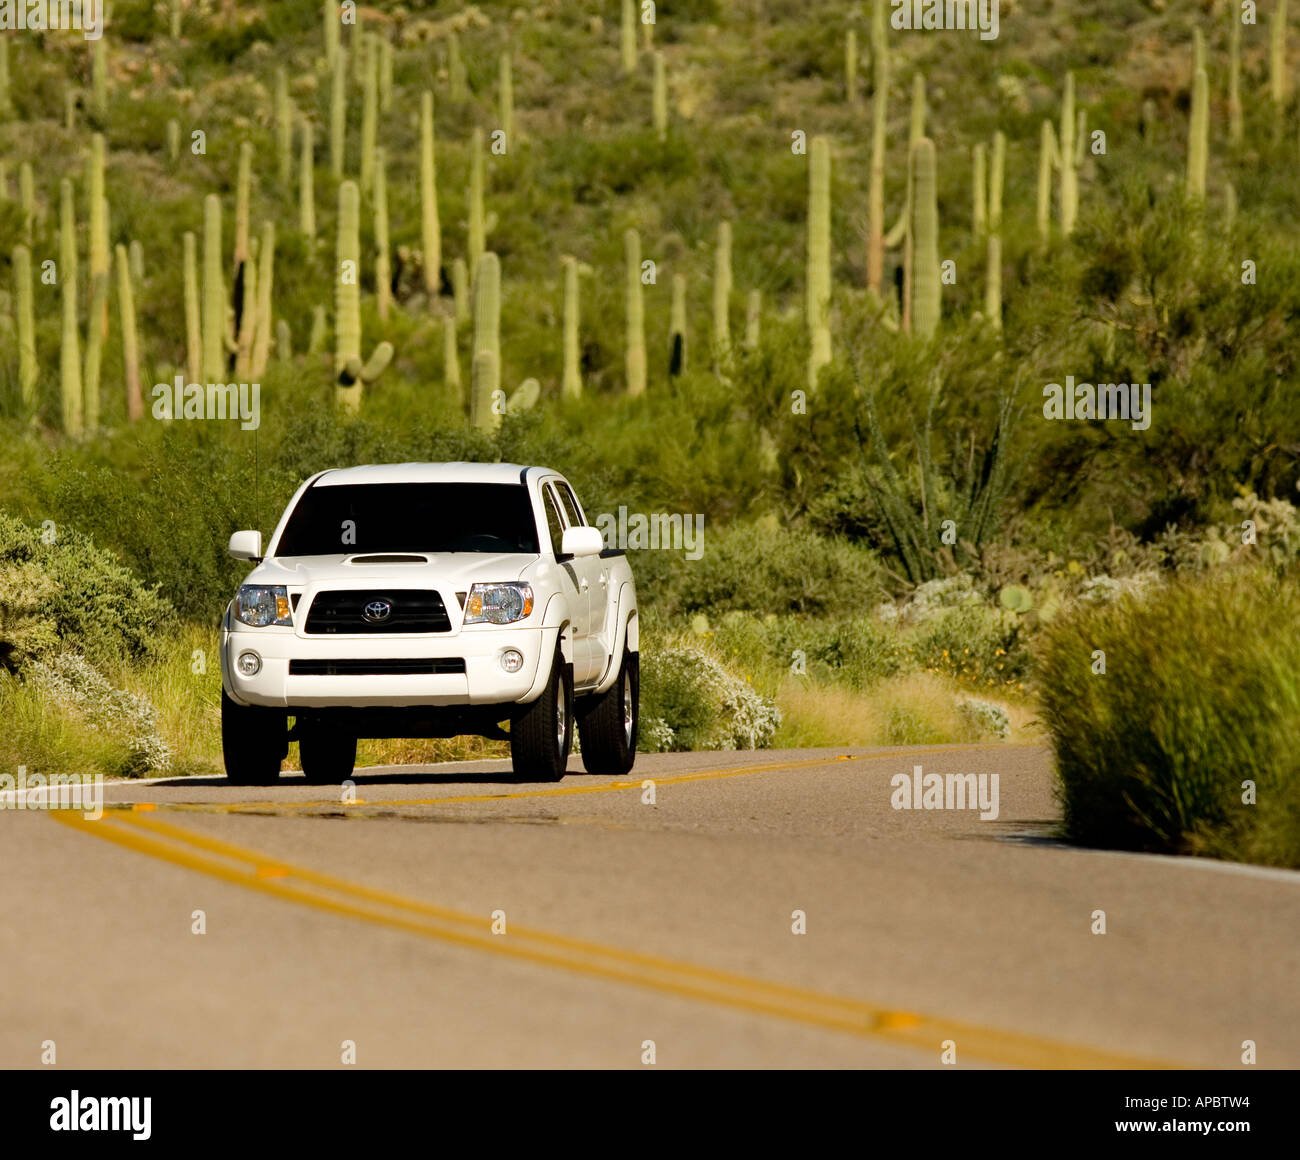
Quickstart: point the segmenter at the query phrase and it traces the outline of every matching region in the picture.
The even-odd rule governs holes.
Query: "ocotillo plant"
[[[469,178],[468,232],[467,247],[471,278],[477,280],[477,264],[485,248],[484,203],[484,159],[483,154],[484,138],[482,128],[476,126],[471,133],[470,171]]]
[[[421,139],[421,219],[425,290],[431,304],[435,301],[440,289],[441,237],[437,199],[433,93],[427,90],[422,93],[420,129]]]
[[[471,366],[471,389],[470,422],[474,427],[487,433],[495,432],[501,425],[501,415],[495,404],[499,388],[500,376],[498,360],[490,350],[483,350],[474,355]]]
[[[656,50],[653,59],[653,123],[656,134],[661,141],[666,139],[668,126],[668,112],[666,66],[662,51]]]
[[[512,59],[510,51],[506,49],[500,54],[499,65],[499,114],[500,128],[504,131],[507,150],[513,148],[515,141],[515,125],[513,92]]]
[[[269,360],[272,328],[274,264],[276,233],[274,223],[267,221],[263,223],[259,251],[259,267],[257,281],[256,325],[254,333],[250,371],[253,381],[259,381],[264,373]]]
[[[578,263],[574,257],[566,255],[563,259],[564,279],[563,348],[563,372],[561,388],[562,397],[578,398],[582,393],[582,382],[579,364],[579,330],[580,316]]]
[[[913,289],[914,297],[912,316],[915,333],[923,339],[931,339],[939,325],[941,305],[941,282],[938,237],[937,183],[935,148],[930,138],[921,138],[913,149],[913,183],[915,204]]]
[[[16,319],[19,361],[19,382],[24,415],[35,417],[35,395],[38,376],[38,359],[35,335],[30,249],[20,243],[12,250],[12,263],[14,274]]]
[[[299,223],[300,230],[307,239],[310,246],[314,247],[316,239],[316,224],[314,194],[314,123],[304,118],[301,128]]]
[[[474,327],[472,352],[475,357],[487,350],[495,357],[498,372],[501,366],[500,337],[500,265],[498,255],[489,251],[482,254],[474,281]]]
[[[204,200],[203,290],[202,297],[202,378],[204,382],[219,383],[224,381],[227,315],[222,272],[222,212],[219,196],[210,193]]]
[[[456,31],[451,31],[448,37],[448,74],[450,99],[457,104],[468,100],[468,89],[466,68],[461,57],[459,39]]]
[[[339,48],[336,53],[331,85],[330,122],[330,167],[332,176],[337,180],[342,180],[344,169],[344,159],[346,128],[346,66],[344,60],[345,54],[343,49]]]
[[[686,302],[687,280],[684,274],[674,273],[671,285],[669,364],[669,376],[674,377],[683,373],[687,366],[687,315]]]
[[[646,388],[647,366],[645,343],[644,314],[641,274],[641,250],[639,234],[634,228],[628,228],[624,234],[626,271],[626,370],[628,395],[634,397],[643,394]]]
[[[274,90],[274,109],[276,132],[279,181],[284,185],[288,185],[292,175],[292,146],[293,112],[288,92],[287,70],[282,66],[278,66],[275,73]]]
[[[635,72],[637,60],[636,29],[635,30],[636,14],[635,0],[622,0],[620,40],[620,54],[622,71],[626,76]]]
[[[86,345],[83,372],[83,389],[84,393],[83,424],[86,430],[93,432],[99,428],[101,409],[101,387],[102,351],[104,335],[101,327],[95,324],[95,319],[106,309],[109,277],[107,272],[99,272],[92,280],[91,304],[87,328]]]
[[[374,34],[368,34],[364,43],[363,101],[361,134],[360,187],[364,193],[370,193],[373,187],[377,136],[378,106],[378,73],[379,69],[377,39]]]
[[[1001,272],[1002,250],[1001,226],[1006,147],[1006,136],[999,130],[994,137],[988,199],[988,225],[985,315],[995,330],[1000,330],[1002,325],[1002,289]]]
[[[830,251],[830,199],[831,165],[829,145],[825,137],[812,138],[809,154],[809,187],[807,243],[806,301],[805,312],[811,343],[808,374],[810,389],[816,389],[818,371],[831,361],[831,339],[829,321],[829,305],[831,294]]]
[[[754,289],[748,293],[746,316],[746,325],[744,339],[744,346],[746,350],[753,351],[759,347],[761,338],[761,310],[762,296],[760,290]]]
[[[1208,156],[1209,110],[1208,77],[1205,68],[1198,68],[1195,73],[1189,131],[1188,164],[1186,187],[1189,198],[1203,203],[1206,195]]]
[[[361,357],[362,335],[360,309],[360,195],[357,183],[346,181],[340,185],[338,200],[338,226],[336,256],[335,372],[338,376],[337,399],[346,409],[354,411],[360,407],[362,387],[376,381],[391,361],[394,349],[385,341],[376,347],[369,361],[363,364]]]
[[[1075,138],[1077,128],[1075,112],[1075,87],[1073,73],[1067,70],[1061,112],[1058,157],[1060,173],[1060,208],[1062,235],[1068,238],[1073,232],[1077,218],[1078,200],[1078,177]]]
[[[845,42],[845,82],[846,100],[850,103],[855,103],[858,95],[857,77],[858,69],[856,31],[851,28],[847,30]]]
[[[463,392],[458,353],[455,318],[449,314],[444,314],[443,319],[444,345],[444,381],[458,405],[463,408]]]
[[[197,266],[197,240],[193,231],[186,231],[183,236],[183,291],[186,325],[186,369],[189,382],[198,383],[202,372],[202,332],[201,328]]]
[[[127,248],[119,243],[115,248],[118,282],[118,298],[121,317],[124,378],[128,419],[134,422],[142,418],[144,411],[139,372],[138,339],[132,286]]]
[[[713,289],[713,339],[715,354],[720,358],[724,358],[730,346],[730,301],[732,286],[732,235],[730,221],[723,221],[719,223],[715,255]]]
[[[387,322],[391,303],[391,270],[389,248],[389,228],[386,165],[386,151],[381,147],[376,149],[374,183],[374,209],[375,273],[377,312],[381,321]]]
[[[62,302],[62,326],[60,368],[60,382],[62,419],[64,432],[75,437],[82,431],[83,401],[77,307],[77,263],[75,213],[72,181],[64,177],[60,184],[59,276]]]
[[[1239,146],[1243,139],[1243,119],[1240,92],[1241,50],[1241,13],[1234,7],[1230,7],[1228,13],[1229,27],[1229,70],[1227,103],[1229,123],[1229,141],[1234,146]]]

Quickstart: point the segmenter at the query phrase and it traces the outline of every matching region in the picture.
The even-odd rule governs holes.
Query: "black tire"
[[[302,722],[301,734],[298,739],[300,764],[306,780],[315,784],[338,784],[351,777],[356,763],[357,738],[330,727],[328,723],[316,721]]]
[[[221,696],[221,713],[223,760],[227,779],[234,785],[268,785],[278,782],[280,766],[288,752],[287,715],[283,710],[253,706],[240,706],[229,697],[223,688]]]
[[[565,776],[573,730],[573,688],[571,667],[565,663],[561,651],[557,648],[552,664],[549,682],[540,697],[517,710],[512,718],[510,733],[512,768],[517,777],[525,780],[551,782],[560,780]]]
[[[625,651],[619,675],[612,686],[602,694],[579,698],[576,710],[581,742],[581,757],[588,774],[623,775],[631,770],[635,761],[639,716],[639,654]]]

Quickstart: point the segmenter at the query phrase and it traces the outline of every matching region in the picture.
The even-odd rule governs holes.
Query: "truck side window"
[[[579,508],[575,497],[570,487],[564,483],[559,483],[555,485],[568,519],[569,526],[574,527],[584,526],[585,522]]]
[[[544,498],[549,533],[554,555],[558,558],[562,553],[562,544],[563,524],[552,487],[548,484],[544,490],[545,500]]]

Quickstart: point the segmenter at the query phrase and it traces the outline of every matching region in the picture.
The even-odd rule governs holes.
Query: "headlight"
[[[464,624],[484,623],[505,624],[525,618],[532,613],[534,596],[530,585],[520,583],[476,584],[472,585],[465,607]]]
[[[292,625],[291,609],[286,586],[252,586],[244,585],[239,589],[235,602],[235,618],[247,626]]]

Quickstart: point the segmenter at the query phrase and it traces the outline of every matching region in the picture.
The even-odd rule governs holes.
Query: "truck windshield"
[[[279,557],[365,553],[447,552],[538,553],[538,541],[528,488],[521,484],[445,483],[401,483],[312,486],[302,495],[289,518],[275,553]]]

